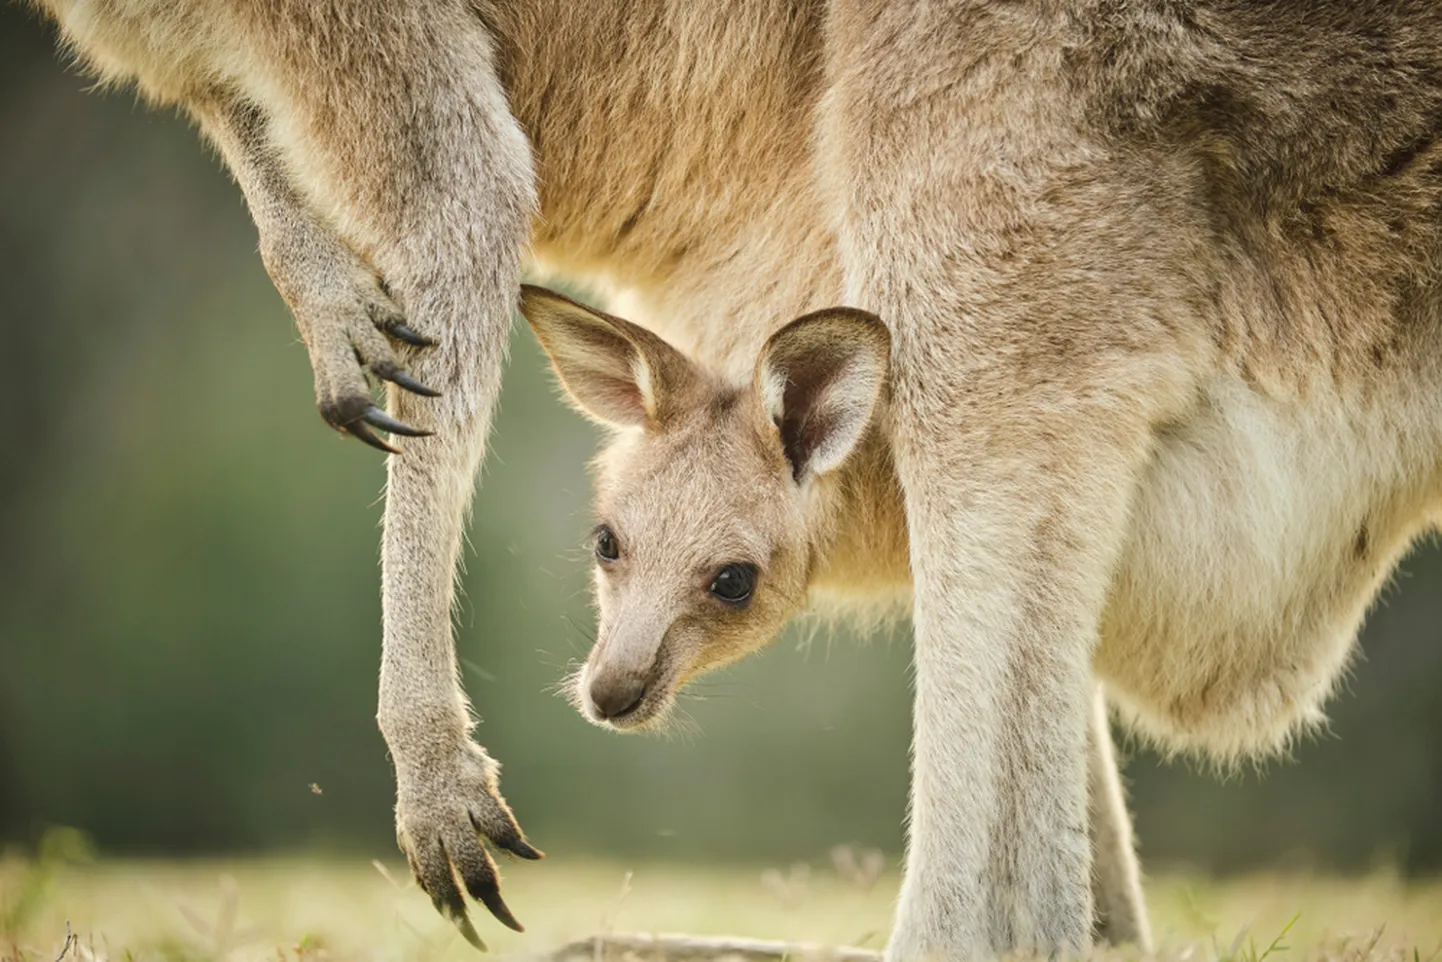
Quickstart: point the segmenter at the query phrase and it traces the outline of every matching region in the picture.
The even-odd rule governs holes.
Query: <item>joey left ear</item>
[[[891,337],[878,316],[859,309],[836,307],[804,315],[771,336],[762,351],[755,373],[758,392],[767,414],[777,426],[796,482],[834,470],[849,456],[870,424],[887,378]]]
[[[700,375],[684,355],[653,333],[628,321],[594,310],[557,293],[529,285],[522,285],[520,308],[550,358],[568,397],[580,410],[597,422],[617,427],[640,427],[659,424],[687,401],[689,389],[700,380]]]

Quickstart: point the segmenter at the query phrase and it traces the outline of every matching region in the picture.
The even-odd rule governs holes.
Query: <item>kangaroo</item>
[[[473,740],[451,641],[452,582],[524,263],[610,286],[616,308],[735,386],[784,320],[839,304],[875,312],[890,333],[883,434],[903,504],[917,667],[909,848],[888,958],[973,958],[1020,950],[1083,949],[1091,939],[1093,839],[1121,844],[1092,827],[1098,677],[1124,713],[1177,742],[1229,753],[1277,741],[1313,717],[1369,599],[1411,537],[1438,513],[1439,204],[1442,200],[1442,8],[1428,2],[1055,0],[645,0],[395,0],[35,0],[91,72],[185,111],[220,152],[253,212],[263,262],[295,317],[311,358],[321,413],[331,425],[390,451],[382,553],[384,625],[378,720],[396,767],[398,839],[424,891],[478,945],[461,887],[512,926],[484,841],[537,858],[498,791],[496,762]],[[770,561],[734,543],[737,587],[752,577],[757,612],[771,603]],[[802,442],[814,469],[846,451],[845,437],[815,425],[819,443]],[[661,397],[612,370],[615,405]],[[711,624],[736,653],[761,635]],[[372,403],[366,374],[387,382],[388,410]],[[597,681],[626,695],[599,662]]]

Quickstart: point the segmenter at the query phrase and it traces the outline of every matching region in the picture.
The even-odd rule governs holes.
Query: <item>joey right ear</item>
[[[849,456],[871,422],[886,383],[889,369],[890,334],[877,315],[859,309],[836,307],[805,315],[773,334],[764,347],[755,372],[758,393],[768,416],[776,426],[795,480],[800,483],[810,475],[822,475],[839,466]]]
[[[614,426],[645,426],[660,424],[676,407],[687,386],[697,377],[689,359],[655,334],[632,323],[592,309],[545,288],[524,284],[521,289],[520,311],[525,316],[550,359],[570,400],[581,412],[601,423]]]

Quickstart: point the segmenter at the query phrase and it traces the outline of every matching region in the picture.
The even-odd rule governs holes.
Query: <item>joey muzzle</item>
[[[602,639],[593,650],[580,683],[587,712],[593,720],[619,725],[644,721],[648,702],[654,702],[663,672],[663,649],[668,627],[655,611],[648,611],[629,618],[620,619],[610,631],[602,630]]]
[[[604,673],[592,676],[589,685],[589,697],[597,715],[602,719],[612,721],[623,719],[637,710],[644,699],[647,688],[647,678],[631,673]]]

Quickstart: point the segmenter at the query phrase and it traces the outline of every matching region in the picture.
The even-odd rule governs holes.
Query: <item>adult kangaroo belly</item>
[[[1163,433],[1134,505],[1130,534],[1109,597],[1095,665],[1119,703],[1141,729],[1176,749],[1199,749],[1223,757],[1278,749],[1298,729],[1320,720],[1322,705],[1346,665],[1361,619],[1402,553],[1424,524],[1436,497],[1435,447],[1422,427],[1435,418],[1422,393],[1402,384],[1384,404],[1375,395],[1364,404],[1314,390],[1305,402],[1278,403],[1255,392],[1238,378],[1208,389],[1195,417]]]

